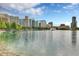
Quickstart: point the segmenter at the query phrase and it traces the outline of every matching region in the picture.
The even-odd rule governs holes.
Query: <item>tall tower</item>
[[[40,27],[42,28],[46,28],[46,21],[44,20],[40,20]]]
[[[50,28],[54,27],[53,26],[53,22],[50,22],[48,23]]]
[[[28,25],[29,21],[27,20],[29,20],[28,17],[29,16],[25,16],[24,22],[24,26],[27,27],[28,27]]]
[[[74,15],[72,18],[71,28],[72,30],[76,30],[77,28],[77,24],[76,17]]]
[[[32,20],[32,28],[36,27],[35,26],[35,20]]]
[[[19,24],[19,17],[17,16],[15,16],[15,23],[18,24]]]

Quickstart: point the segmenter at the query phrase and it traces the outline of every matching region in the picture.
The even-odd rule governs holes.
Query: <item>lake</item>
[[[0,42],[4,42],[4,44],[8,47],[6,48],[15,52],[20,55],[29,56],[76,56],[78,55],[79,57],[79,31],[74,31],[74,32],[69,30],[65,31],[59,30],[55,30],[57,31],[24,31],[10,32],[6,32],[0,33]]]

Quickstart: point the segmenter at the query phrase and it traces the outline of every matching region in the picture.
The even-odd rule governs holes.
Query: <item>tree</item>
[[[5,22],[2,22],[2,28],[4,29],[8,28],[7,27]]]
[[[16,29],[16,23],[15,22],[11,24],[11,29]]]
[[[6,29],[7,28],[6,23],[1,21],[0,24],[0,29]]]

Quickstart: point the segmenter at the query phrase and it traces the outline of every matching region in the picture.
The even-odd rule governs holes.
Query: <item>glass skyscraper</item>
[[[76,17],[74,15],[72,18],[71,28],[72,30],[76,30],[77,28],[77,24]]]

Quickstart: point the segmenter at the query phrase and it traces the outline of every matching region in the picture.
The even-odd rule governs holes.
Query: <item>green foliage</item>
[[[6,26],[8,30],[11,29],[11,24],[10,23],[6,23]]]
[[[20,30],[27,29],[21,25],[14,23],[16,22],[12,23],[10,23],[6,22],[8,23],[0,21],[0,29],[2,29],[13,30],[11,29]]]
[[[6,29],[7,28],[6,23],[1,21],[0,24],[0,29]]]
[[[23,27],[23,26],[15,23],[11,23],[13,24],[9,24],[11,25],[11,29],[20,30],[26,29]]]
[[[17,24],[16,27],[17,30],[21,30],[22,28],[22,26]]]
[[[16,23],[15,22],[11,24],[11,29],[16,29]]]

